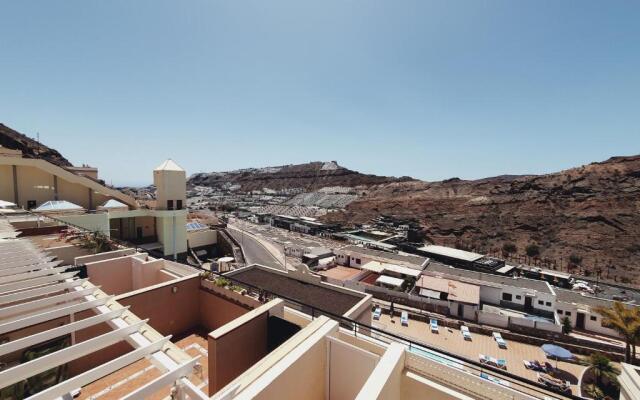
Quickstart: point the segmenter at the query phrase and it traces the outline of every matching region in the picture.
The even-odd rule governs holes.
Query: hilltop
[[[258,168],[251,168],[225,172],[198,173],[191,176],[188,182],[189,186],[206,186],[214,188],[220,188],[230,185],[239,186],[239,191],[246,192],[267,188],[272,190],[301,189],[306,192],[314,191],[324,187],[337,186],[349,187],[370,186],[395,182],[414,181],[409,177],[395,178],[364,174],[342,167],[334,161],[328,162],[312,162],[303,164]]]

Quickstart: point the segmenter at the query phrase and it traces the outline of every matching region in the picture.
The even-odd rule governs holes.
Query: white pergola
[[[129,343],[133,350],[85,372],[70,378],[33,395],[28,399],[46,399],[71,398],[71,393],[126,366],[146,358],[162,372],[160,376],[126,396],[125,399],[139,399],[150,395],[172,384],[178,399],[209,399],[206,395],[187,378],[197,364],[197,358],[182,357],[172,358],[167,350],[180,351],[170,343],[170,336],[162,337],[147,324],[147,320],[140,320],[126,308],[116,302],[88,280],[77,278],[78,272],[65,272],[68,268],[27,239],[18,237],[19,234],[7,220],[0,217],[0,335],[6,335],[50,321],[65,317],[69,321],[63,325],[13,337],[10,341],[0,344],[0,358],[56,338],[71,335],[71,345],[30,361],[7,366],[0,370],[0,389],[22,381],[43,372],[88,355],[122,341]],[[112,329],[106,333],[81,342],[76,342],[75,335],[77,331],[105,323]],[[74,319],[75,314],[91,309],[96,315],[78,320]]]

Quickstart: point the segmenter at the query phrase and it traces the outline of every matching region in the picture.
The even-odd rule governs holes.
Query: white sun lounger
[[[464,325],[460,327],[460,330],[464,339],[467,340],[472,340],[472,337],[468,327]]]
[[[402,326],[408,326],[409,317],[408,316],[408,312],[404,311],[401,314],[400,320]]]
[[[493,337],[494,339],[497,343],[500,348],[507,348],[507,344],[505,340],[504,340],[499,332],[493,332]]]

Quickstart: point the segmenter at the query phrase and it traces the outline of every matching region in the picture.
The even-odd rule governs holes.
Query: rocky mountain
[[[1,123],[0,124],[0,145],[7,148],[21,150],[25,156],[35,158],[42,158],[54,164],[65,167],[71,166],[73,165],[56,150],[48,147],[25,135],[12,129]]]
[[[539,251],[538,259],[546,260],[553,268],[575,270],[587,274],[602,270],[601,276],[624,282],[640,282],[640,156],[619,157],[555,173],[536,176],[504,176],[468,181],[455,178],[440,182],[395,182],[377,185],[369,189],[367,195],[350,203],[344,211],[328,214],[324,218],[329,221],[350,224],[365,223],[379,215],[416,218],[422,226],[428,242],[488,253],[503,253],[503,246],[517,260],[517,255],[533,254]]]
[[[226,172],[198,173],[191,176],[188,181],[188,186],[207,186],[215,188],[222,188],[232,186],[237,186],[239,191],[245,192],[267,188],[272,190],[295,189],[300,189],[307,192],[330,186],[345,186],[352,187],[377,185],[398,182],[413,181],[409,177],[397,178],[363,174],[338,165],[334,160],[330,162],[312,162],[303,164],[261,168],[252,168]]]

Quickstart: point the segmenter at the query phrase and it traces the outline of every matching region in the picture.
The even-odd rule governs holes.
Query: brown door
[[[576,324],[576,328],[582,330],[586,329],[585,328],[585,314],[583,313],[578,312],[577,315]]]

